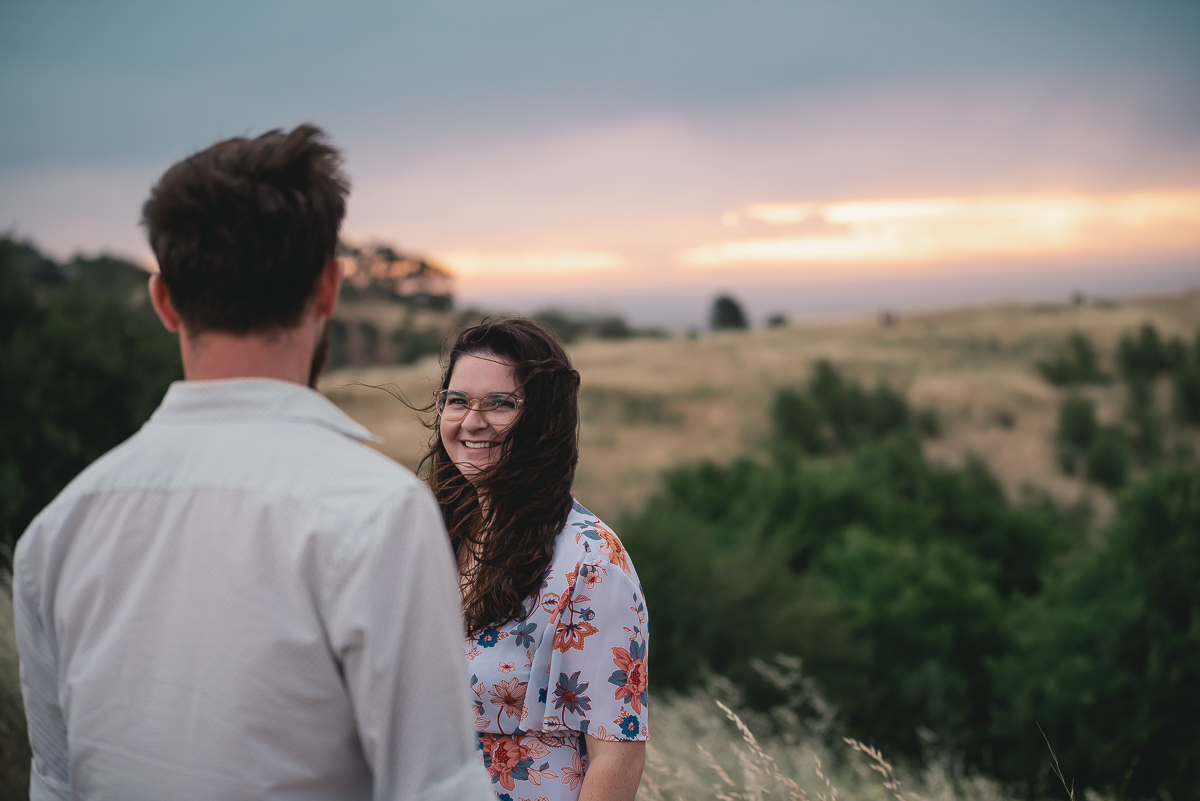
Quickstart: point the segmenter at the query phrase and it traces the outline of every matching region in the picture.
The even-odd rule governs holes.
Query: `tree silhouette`
[[[721,295],[715,299],[712,307],[710,321],[712,330],[741,329],[748,328],[747,318],[740,304],[732,297],[728,295]]]

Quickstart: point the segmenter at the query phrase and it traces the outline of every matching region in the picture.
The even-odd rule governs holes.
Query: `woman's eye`
[[[445,404],[449,406],[461,406],[466,404],[466,398],[461,396],[449,395],[445,399]]]
[[[488,396],[485,400],[485,404],[490,408],[496,410],[510,411],[514,409],[516,405],[512,399],[506,395],[497,395],[495,396]]]

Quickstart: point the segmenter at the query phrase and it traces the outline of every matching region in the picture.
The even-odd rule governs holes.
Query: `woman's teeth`
[[[493,442],[478,442],[464,441],[464,446],[470,448],[489,448],[494,446],[496,444]]]

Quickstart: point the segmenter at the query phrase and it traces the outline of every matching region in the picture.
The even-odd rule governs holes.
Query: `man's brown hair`
[[[317,284],[322,267],[334,257],[349,184],[341,169],[341,154],[327,142],[324,132],[312,125],[302,125],[287,133],[277,129],[252,139],[239,137],[222,141],[175,164],[160,179],[144,205],[142,220],[173,305],[191,333],[213,330],[241,333],[296,325]]]

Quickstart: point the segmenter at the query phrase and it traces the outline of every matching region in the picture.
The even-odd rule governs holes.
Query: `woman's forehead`
[[[492,392],[512,393],[517,389],[514,367],[507,360],[490,353],[474,353],[460,355],[456,361],[449,380],[449,388],[463,391],[476,396]]]

